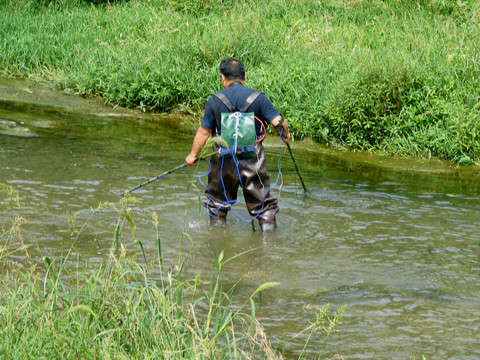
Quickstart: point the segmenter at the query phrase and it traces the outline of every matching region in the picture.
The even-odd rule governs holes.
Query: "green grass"
[[[296,139],[310,137],[321,143],[400,156],[438,157],[463,164],[478,164],[480,143],[479,44],[480,3],[474,1],[426,0],[350,0],[243,1],[147,0],[106,2],[98,1],[69,1],[5,0],[0,7],[0,76],[25,78],[49,83],[63,90],[88,96],[99,95],[111,104],[163,112],[179,112],[199,118],[208,96],[220,89],[218,66],[220,59],[230,56],[242,59],[247,67],[247,85],[265,92],[290,123]]]
[[[156,257],[144,252],[142,241],[135,238],[135,223],[131,207],[136,199],[128,196],[117,204],[103,203],[93,210],[85,223],[78,224],[76,214],[70,214],[69,227],[71,246],[62,256],[53,257],[43,253],[42,244],[30,244],[22,235],[23,218],[17,218],[10,227],[0,232],[0,358],[17,359],[244,359],[276,359],[280,354],[270,343],[263,329],[256,319],[256,314],[261,308],[261,294],[280,284],[273,282],[261,283],[247,298],[239,299],[235,292],[237,283],[226,288],[222,279],[222,266],[247,253],[233,255],[229,258],[213,249],[215,268],[209,279],[201,279],[199,275],[187,280],[183,274],[189,256],[180,249],[177,266],[165,268],[156,213],[151,214],[157,249]],[[76,241],[80,236],[85,241],[82,231],[91,219],[113,210],[118,214],[111,249],[101,262],[93,263],[76,249]],[[309,309],[317,317],[305,330],[309,336],[298,359],[302,359],[312,337],[318,333],[324,337],[322,352],[330,335],[336,332],[343,316],[344,308],[331,312],[328,306]],[[8,192],[1,192],[7,199],[14,196],[13,189],[7,186]],[[182,231],[180,241],[188,240],[189,236]],[[133,250],[127,241],[136,245]],[[97,244],[93,233],[92,244]]]
[[[233,290],[222,291],[220,277],[222,265],[230,261],[221,254],[215,254],[217,271],[208,282],[203,282],[198,276],[191,281],[182,279],[183,262],[175,270],[163,268],[160,240],[157,236],[158,258],[148,262],[140,242],[139,253],[129,255],[121,240],[124,225],[128,224],[133,232],[132,215],[124,203],[119,207],[113,204],[102,204],[92,212],[92,216],[97,216],[105,209],[115,208],[120,214],[110,255],[100,264],[92,264],[86,259],[74,258],[74,241],[81,233],[72,226],[72,247],[65,256],[57,258],[42,256],[43,264],[33,265],[27,270],[19,270],[8,260],[13,252],[3,248],[0,253],[3,265],[2,288],[0,295],[1,329],[0,356],[11,359],[46,358],[67,359],[211,359],[240,358],[240,351],[245,351],[245,334],[234,330],[240,322],[255,326],[252,316],[255,312],[254,296],[277,284],[273,283],[262,284],[239,308],[233,309],[231,302]],[[14,246],[20,224],[14,224],[11,231],[2,232],[2,238],[8,239],[9,249]],[[156,226],[155,216],[152,223]],[[246,307],[252,308],[245,312]]]

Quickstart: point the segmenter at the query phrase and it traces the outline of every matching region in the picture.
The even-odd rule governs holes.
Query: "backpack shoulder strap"
[[[228,109],[230,112],[234,112],[235,110],[235,108],[225,95],[222,93],[220,92],[213,95],[218,98]]]
[[[250,106],[258,97],[262,93],[257,91],[253,91],[247,98],[243,106],[238,110],[243,113],[250,107]],[[219,92],[219,93],[214,94],[214,97],[218,98],[227,108],[230,112],[234,112],[236,109],[227,97],[223,93]],[[217,125],[218,133],[220,133],[221,127],[221,123],[220,116],[217,104],[215,99],[213,99],[213,104],[212,102],[215,117],[216,125]]]
[[[230,112],[234,112],[236,109],[233,105],[223,93],[220,92],[213,95],[213,96],[220,100],[227,108]],[[221,120],[219,110],[215,98],[213,98],[213,103],[212,103],[217,127],[216,131],[220,136],[221,130]]]
[[[241,113],[245,113],[251,104],[257,99],[260,94],[261,96],[261,92],[255,91],[249,95],[244,104],[239,110]]]
[[[215,98],[212,98],[212,105],[214,113],[215,119],[216,127],[213,131],[213,135],[214,137],[217,133],[220,134],[221,128],[221,122],[218,107]]]

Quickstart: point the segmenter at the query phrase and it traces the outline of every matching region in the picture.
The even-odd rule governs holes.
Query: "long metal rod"
[[[118,196],[125,196],[132,192],[137,190],[155,181],[165,177],[187,166],[186,164],[182,164],[161,174],[129,190],[127,190],[123,193]],[[218,153],[218,151],[207,154],[197,160],[204,160]]]
[[[120,196],[125,196],[132,192],[137,190],[151,183],[175,172],[187,166],[186,164],[182,164],[159,175],[131,189],[124,192],[125,193],[120,194]]]
[[[290,154],[292,161],[294,165],[299,178],[303,188],[306,193],[308,193],[308,191],[304,182],[302,176],[295,160],[289,143],[286,143],[287,148]]]

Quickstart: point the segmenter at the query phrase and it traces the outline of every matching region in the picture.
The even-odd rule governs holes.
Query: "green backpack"
[[[220,137],[228,144],[228,148],[221,146],[221,153],[223,156],[228,155],[234,156],[251,157],[255,156],[256,142],[255,118],[254,113],[244,113],[261,93],[256,90],[247,98],[243,106],[239,109],[233,106],[232,104],[224,94],[218,93],[214,95],[225,105],[230,112],[219,114],[215,100],[213,103],[217,127],[220,131]]]

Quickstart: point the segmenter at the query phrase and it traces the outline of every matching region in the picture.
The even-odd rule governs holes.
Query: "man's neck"
[[[230,86],[235,83],[240,83],[238,84],[242,85],[244,84],[244,80],[238,79],[228,80],[230,79],[223,78],[222,80],[222,84],[225,89],[229,87]]]

